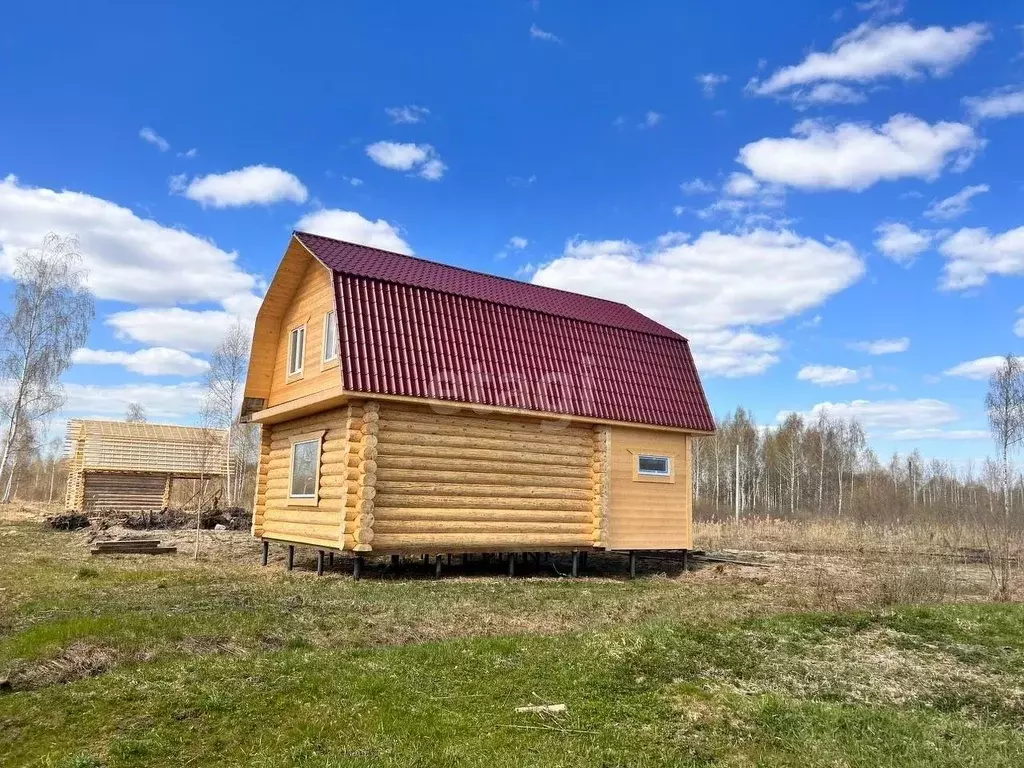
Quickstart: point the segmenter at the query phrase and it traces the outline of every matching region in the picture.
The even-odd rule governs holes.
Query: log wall
[[[82,477],[83,488],[82,503],[78,509],[87,514],[109,509],[128,512],[161,509],[165,504],[165,491],[167,483],[167,476],[158,474],[140,474],[113,472],[93,472],[85,471]]]
[[[355,401],[348,406],[264,427],[252,533],[265,538],[357,552],[425,554],[603,548],[616,550],[691,548],[690,449],[687,434],[613,426],[571,425],[551,430],[542,419],[491,414],[439,414],[424,406],[383,401]],[[319,495],[313,505],[288,500],[288,483],[292,436],[322,431]],[[670,481],[639,481],[633,471],[637,452],[672,456],[674,473]]]
[[[254,508],[253,535],[334,549],[351,548],[355,541],[342,528],[347,525],[347,492],[358,480],[359,467],[350,467],[348,463],[351,427],[355,408],[347,406],[306,417],[264,427],[261,449],[261,463]],[[319,494],[313,504],[290,501],[288,488],[292,437],[318,431],[324,432],[321,444]]]
[[[372,550],[379,552],[445,552],[547,549],[592,547],[595,541],[594,492],[594,430],[588,426],[571,426],[554,430],[544,429],[542,420],[467,413],[452,415],[434,413],[429,407],[382,402],[379,411]]]

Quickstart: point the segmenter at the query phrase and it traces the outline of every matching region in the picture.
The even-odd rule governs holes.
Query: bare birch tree
[[[143,404],[136,402],[130,402],[126,408],[125,421],[129,423],[147,424],[147,414]]]
[[[1019,359],[1007,354],[1001,368],[990,378],[989,389],[985,402],[990,428],[999,453],[1002,503],[1002,516],[998,546],[998,555],[1000,563],[997,588],[1002,597],[1008,596],[1010,559],[1009,544],[1011,540],[1013,497],[1012,491],[1013,475],[1011,456],[1024,439],[1024,366]]]
[[[0,478],[9,473],[2,500],[9,499],[14,468],[13,449],[22,444],[21,433],[64,406],[64,394],[59,378],[70,367],[72,353],[86,341],[94,314],[94,298],[85,285],[85,276],[77,239],[48,234],[39,250],[27,250],[17,256],[14,273],[16,283],[11,312],[0,316],[0,373],[6,385],[0,398],[0,410],[6,423],[6,431],[0,461]]]
[[[231,456],[235,441],[238,412],[247,369],[250,339],[240,323],[235,322],[212,353],[205,381],[207,392],[204,410],[208,414],[210,425],[228,430],[226,448],[228,457],[225,479],[225,489],[227,505],[236,504],[237,482],[233,482]]]

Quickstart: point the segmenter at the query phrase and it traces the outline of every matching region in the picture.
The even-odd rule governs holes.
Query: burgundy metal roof
[[[335,272],[344,385],[350,391],[466,402],[619,421],[711,431],[715,425],[685,338],[622,304],[533,285],[354,244],[297,232],[296,236],[320,260]]]

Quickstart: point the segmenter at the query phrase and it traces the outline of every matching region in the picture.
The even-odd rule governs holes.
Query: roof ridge
[[[657,321],[644,315],[628,304],[600,297],[568,290],[535,284],[509,277],[472,269],[431,259],[400,253],[337,238],[333,238],[299,230],[293,230],[293,236],[301,235],[319,238],[362,248],[390,255],[456,270],[470,274],[567,295],[606,303],[625,308],[664,328],[675,336],[688,340],[680,334]],[[618,326],[592,321],[584,321],[595,325],[626,330],[631,330],[653,336],[662,336],[664,335],[636,329],[623,329]],[[566,317],[566,316],[534,309],[530,310],[554,317]],[[478,299],[502,306],[516,306],[511,304],[485,299]],[[397,281],[375,277],[370,278],[400,285]],[[450,295],[463,295],[452,291],[432,289]],[[355,275],[353,271],[345,273]],[[331,270],[337,272],[341,270]]]

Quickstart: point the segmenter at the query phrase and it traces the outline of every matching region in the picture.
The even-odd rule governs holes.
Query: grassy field
[[[647,563],[636,581],[626,580],[619,560],[595,558],[586,579],[562,579],[552,567],[513,580],[480,570],[435,581],[414,565],[397,574],[378,566],[359,584],[339,569],[318,580],[307,552],[290,575],[281,568],[280,551],[269,569],[257,566],[258,547],[243,534],[206,533],[200,562],[191,561],[188,533],[175,537],[183,552],[170,558],[89,558],[86,533],[44,533],[36,523],[0,517],[0,673],[13,689],[0,695],[0,764],[52,766],[574,766],[797,765],[804,766],[1021,765],[1024,754],[1024,608],[990,603],[984,570],[942,560],[826,551],[818,554],[763,553],[771,568],[706,567],[686,574]],[[564,702],[563,716],[516,714],[516,706]],[[727,545],[723,531],[708,530],[718,544]]]

